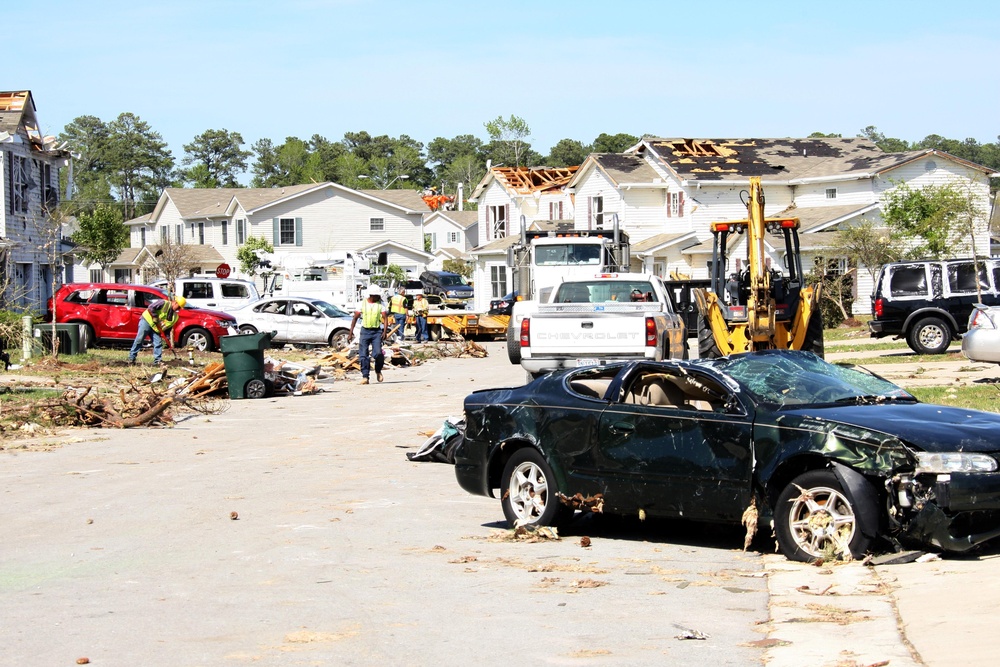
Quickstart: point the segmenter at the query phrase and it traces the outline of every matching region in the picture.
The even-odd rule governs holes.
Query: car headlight
[[[916,473],[923,473],[944,474],[960,472],[993,472],[997,470],[997,461],[991,456],[985,454],[958,452],[932,453],[927,452],[919,452],[916,454],[917,464]]]
[[[217,320],[216,322],[217,326],[224,329],[227,328],[236,328],[236,320]]]

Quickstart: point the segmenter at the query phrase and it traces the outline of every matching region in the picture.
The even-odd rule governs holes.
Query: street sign
[[[221,279],[228,278],[231,272],[231,268],[227,263],[222,263],[217,267],[216,272],[216,277]]]

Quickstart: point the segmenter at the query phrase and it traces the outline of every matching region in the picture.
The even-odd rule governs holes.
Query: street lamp
[[[385,190],[390,186],[397,180],[404,180],[409,178],[411,176],[404,174],[395,177],[387,184],[380,189]],[[358,175],[358,179],[363,179],[374,180],[370,176],[366,175]]]

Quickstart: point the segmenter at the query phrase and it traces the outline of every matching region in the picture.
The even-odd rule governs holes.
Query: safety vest
[[[394,314],[404,314],[406,311],[406,297],[400,294],[395,294],[390,301],[390,311]]]
[[[381,302],[370,302],[366,300],[361,304],[361,315],[362,327],[371,329],[380,327],[382,323],[382,314],[384,306]]]
[[[413,308],[414,312],[417,316],[422,316],[426,317],[428,313],[429,309],[429,304],[427,300],[420,298],[415,299]]]
[[[165,301],[162,305],[155,309],[155,319],[149,308],[145,310],[142,316],[153,329],[159,332],[164,332],[171,328],[178,322],[179,318],[178,314],[173,310],[171,302]]]

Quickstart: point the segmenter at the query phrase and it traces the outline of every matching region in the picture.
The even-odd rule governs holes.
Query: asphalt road
[[[1000,560],[989,556],[869,568],[856,563],[819,568],[789,562],[765,551],[742,552],[742,531],[668,522],[600,521],[579,524],[559,541],[505,542],[499,500],[470,496],[457,487],[450,465],[410,462],[405,457],[450,415],[460,416],[463,397],[473,389],[521,383],[524,373],[507,363],[502,343],[489,343],[487,359],[447,359],[408,369],[387,368],[383,384],[335,383],[322,395],[235,402],[222,415],[188,417],[169,430],[81,431],[0,455],[0,527],[0,660],[11,665],[72,665],[85,656],[95,665],[425,665],[512,664],[599,665],[872,665],[991,665],[1000,643],[991,631],[1000,588],[993,585]]]

